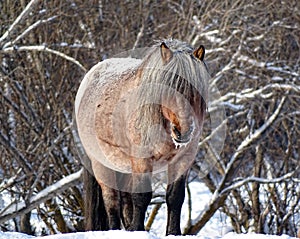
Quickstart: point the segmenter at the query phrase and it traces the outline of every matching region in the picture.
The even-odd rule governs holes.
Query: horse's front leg
[[[133,171],[132,180],[133,178],[132,191],[131,197],[132,195],[133,213],[133,218],[130,226],[127,230],[134,231],[141,231],[145,230],[144,223],[145,219],[145,215],[147,208],[150,203],[152,197],[151,180],[151,166],[144,162],[141,162],[141,164],[133,164]]]
[[[151,200],[152,196],[152,192],[146,192],[144,193],[134,193],[132,194],[133,208],[133,219],[131,225],[128,229],[130,231],[144,231],[145,229],[144,224],[145,218],[145,214],[148,206]]]
[[[122,202],[121,215],[124,228],[127,230],[130,228],[133,217],[133,209],[132,198],[131,193],[125,192],[121,192],[121,200]]]
[[[183,205],[185,194],[185,190],[186,172],[185,174],[179,177],[179,179],[168,185],[167,189],[166,198],[167,206],[168,210],[167,227],[166,235],[181,235],[180,222],[182,203]]]
[[[109,187],[103,184],[101,184],[102,194],[103,199],[108,221],[108,228],[109,230],[113,230],[120,229],[120,208],[119,195],[119,191]]]

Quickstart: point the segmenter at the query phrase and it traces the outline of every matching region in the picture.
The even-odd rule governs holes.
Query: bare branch
[[[58,194],[63,192],[64,191],[77,184],[81,177],[83,171],[81,168],[81,170],[77,172],[67,176],[50,186],[44,189],[34,196],[29,199],[29,203],[21,202],[15,202],[0,212],[0,223],[2,223],[18,216],[29,212],[38,206],[42,203],[48,200]]]
[[[23,46],[19,47],[9,47],[2,50],[5,52],[11,52],[16,50],[17,51],[38,51],[51,53],[59,56],[75,64],[80,67],[80,69],[84,71],[84,72],[88,71],[86,69],[80,62],[73,58],[63,53],[49,48],[45,46]]]
[[[271,126],[279,114],[284,103],[286,99],[286,96],[281,99],[281,100],[277,108],[273,114],[269,118],[265,123],[252,134],[248,135],[242,142],[232,156],[229,162],[226,166],[224,175],[221,180],[217,188],[213,194],[209,203],[205,208],[205,209],[198,217],[195,224],[190,227],[185,229],[185,234],[196,234],[202,227],[208,221],[218,208],[222,206],[226,199],[228,194],[230,191],[226,191],[226,193],[222,193],[225,186],[233,176],[235,169],[234,165],[240,155],[246,148],[260,137],[261,137],[264,132]]]
[[[255,132],[244,139],[235,152],[232,156],[227,166],[225,171],[225,175],[222,180],[219,187],[219,190],[222,190],[227,180],[227,176],[229,176],[231,171],[233,170],[233,166],[238,157],[245,149],[247,147],[260,137],[262,136],[263,132],[265,132],[272,124],[275,120],[279,114],[284,103],[286,99],[285,95],[281,100],[276,110],[275,111],[263,125],[255,131]],[[217,192],[218,193],[221,191]]]
[[[0,39],[0,43],[4,41],[14,29],[16,26],[18,24],[27,16],[34,6],[35,5],[40,1],[38,0],[31,0],[27,5],[20,15],[19,15],[8,29],[2,36]]]
[[[4,44],[3,49],[4,49],[15,44],[21,39],[25,36],[31,31],[37,27],[44,23],[46,23],[53,20],[57,18],[57,16],[52,16],[54,17],[51,17],[45,20],[39,20],[33,24],[23,31],[20,35],[15,38],[15,40],[11,41],[8,42]]]
[[[220,192],[220,194],[226,194],[233,190],[238,188],[248,183],[253,182],[259,183],[262,184],[274,184],[289,180],[293,177],[294,174],[298,171],[300,167],[298,167],[293,171],[282,176],[277,178],[270,179],[255,177],[249,177],[234,183],[228,187],[227,187]]]

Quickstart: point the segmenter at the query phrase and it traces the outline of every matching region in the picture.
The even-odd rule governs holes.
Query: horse
[[[142,59],[138,59],[131,57],[118,57],[104,60],[93,66],[83,79],[78,90],[75,101],[75,114],[78,133],[88,159],[83,165],[86,169],[84,174],[85,196],[85,230],[111,230],[123,228],[130,231],[138,231],[145,230],[144,224],[146,210],[152,199],[152,184],[154,176],[164,173],[167,186],[166,192],[167,216],[167,222],[166,235],[181,235],[180,222],[181,210],[185,195],[185,185],[188,172],[194,162],[206,113],[206,103],[208,92],[208,81],[210,77],[204,59],[205,49],[202,45],[194,49],[187,43],[174,39],[165,39],[155,44],[147,50]]]

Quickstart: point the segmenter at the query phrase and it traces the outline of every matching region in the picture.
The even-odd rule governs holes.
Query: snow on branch
[[[39,2],[39,0],[31,0],[27,5],[25,8],[12,24],[4,34],[0,38],[0,43],[4,41],[14,29],[16,26],[18,24],[27,16],[32,9],[33,6]]]
[[[256,90],[251,89],[253,88],[242,90],[244,91],[238,92],[229,92],[218,99],[210,103],[213,106],[221,104],[226,101],[232,99],[234,99],[236,103],[240,103],[242,101],[250,99],[254,99],[258,97],[265,98],[270,98],[273,94],[274,93],[268,91],[271,90],[276,90],[285,91],[290,92],[288,91],[293,91],[297,93],[300,93],[300,86],[288,84],[284,84],[272,83],[274,84],[269,84],[263,87]]]
[[[216,193],[218,193],[222,190],[227,180],[227,176],[229,176],[229,173],[232,169],[234,164],[239,156],[248,146],[259,138],[273,123],[279,114],[284,103],[286,99],[285,95],[281,100],[277,108],[274,112],[264,124],[256,130],[255,131],[254,133],[250,134],[244,139],[235,152],[232,156],[228,164],[226,169],[225,174],[221,182],[219,187],[220,191]]]
[[[267,70],[279,72],[294,76],[295,77],[299,77],[299,73],[295,72],[291,72],[286,70],[281,67],[274,66],[273,67],[271,63],[267,63],[259,61],[258,61],[255,59],[253,59],[245,55],[239,55],[236,60],[239,61],[246,62],[256,67],[261,68],[266,68]]]
[[[236,170],[235,166],[238,159],[242,152],[244,152],[247,147],[253,143],[262,136],[265,131],[273,124],[280,113],[281,110],[287,97],[283,96],[278,106],[273,113],[264,124],[253,132],[248,135],[241,143],[235,152],[232,156],[224,171],[224,174],[220,182],[212,196],[210,201],[203,211],[201,213],[194,221],[193,225],[188,228],[186,228],[184,234],[195,234],[199,232],[199,231],[211,217],[215,212],[225,201],[230,190],[225,190],[225,186],[234,175],[234,173]],[[285,175],[286,177],[289,176],[291,175]]]
[[[235,63],[236,59],[240,56],[243,43],[243,39],[245,38],[246,32],[245,30],[242,34],[241,38],[240,43],[235,52],[232,56],[230,61],[222,69],[222,70],[217,73],[214,78],[211,79],[210,85],[216,85],[218,81],[222,78],[221,76],[226,72],[234,68],[235,67]]]
[[[294,174],[298,171],[300,167],[298,167],[293,171],[288,173],[280,177],[276,178],[269,179],[256,177],[252,176],[239,181],[229,186],[222,190],[220,194],[225,194],[244,185],[248,183],[255,182],[262,184],[273,184],[282,182],[292,178]]]
[[[5,180],[5,178],[0,184],[0,192],[4,191],[5,190],[10,187],[16,183],[16,180],[22,171],[24,169],[20,168],[15,175],[14,175],[8,179]]]
[[[57,18],[57,16],[52,16],[54,17],[51,17],[47,19],[43,20],[39,20],[35,22],[35,23],[31,25],[26,29],[18,36],[14,39],[16,40],[10,41],[4,44],[3,49],[7,48],[8,47],[13,45],[25,36],[31,31],[40,25],[44,23],[46,23],[53,20]]]
[[[84,72],[88,71],[86,69],[80,62],[73,58],[63,53],[49,48],[45,46],[22,46],[20,47],[9,47],[2,50],[5,52],[11,52],[16,50],[17,51],[37,51],[46,52],[57,55],[75,64],[81,68]]]
[[[32,197],[27,201],[29,201],[28,203],[24,202],[14,202],[0,212],[0,223],[2,223],[15,217],[29,212],[35,208],[42,203],[48,200],[58,194],[64,191],[77,184],[81,177],[83,170],[82,168],[81,170],[77,172],[67,176],[50,186],[44,189]]]

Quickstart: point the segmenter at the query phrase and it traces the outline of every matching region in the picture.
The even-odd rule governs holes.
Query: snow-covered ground
[[[115,231],[109,231],[105,232],[84,232],[65,234],[58,234],[49,236],[41,237],[34,237],[19,233],[11,232],[5,232],[7,233],[0,232],[0,239],[28,239],[32,238],[39,239],[37,238],[48,239],[123,239],[127,238],[134,239],[162,239],[160,238],[169,239],[181,238],[186,239],[209,239],[212,237],[206,236],[177,236],[157,237],[151,233],[145,232],[137,232]],[[251,234],[236,234],[232,232],[226,234],[226,235],[222,237],[217,238],[230,239],[286,239],[290,239],[294,238],[286,235],[278,236],[271,235]]]
[[[289,239],[293,238],[286,235],[278,236],[255,234],[234,234],[230,225],[230,222],[226,215],[218,211],[199,233],[197,236],[171,236],[165,237],[166,219],[166,208],[164,204],[159,211],[153,224],[150,233],[146,232],[129,232],[121,230],[102,232],[82,232],[66,234],[60,234],[42,237],[34,237],[19,233],[13,232],[0,232],[0,239],[27,239],[31,238],[56,239],[123,239],[127,238],[134,239],[173,239],[177,238],[192,239],[219,239],[217,238],[232,239]],[[195,220],[210,199],[210,193],[203,183],[193,182],[189,184],[191,193],[192,203],[192,212],[191,216],[192,220]],[[182,211],[182,223],[181,227],[184,228],[187,222],[188,216],[188,202],[187,196]],[[35,221],[33,224],[38,225],[39,222]]]

